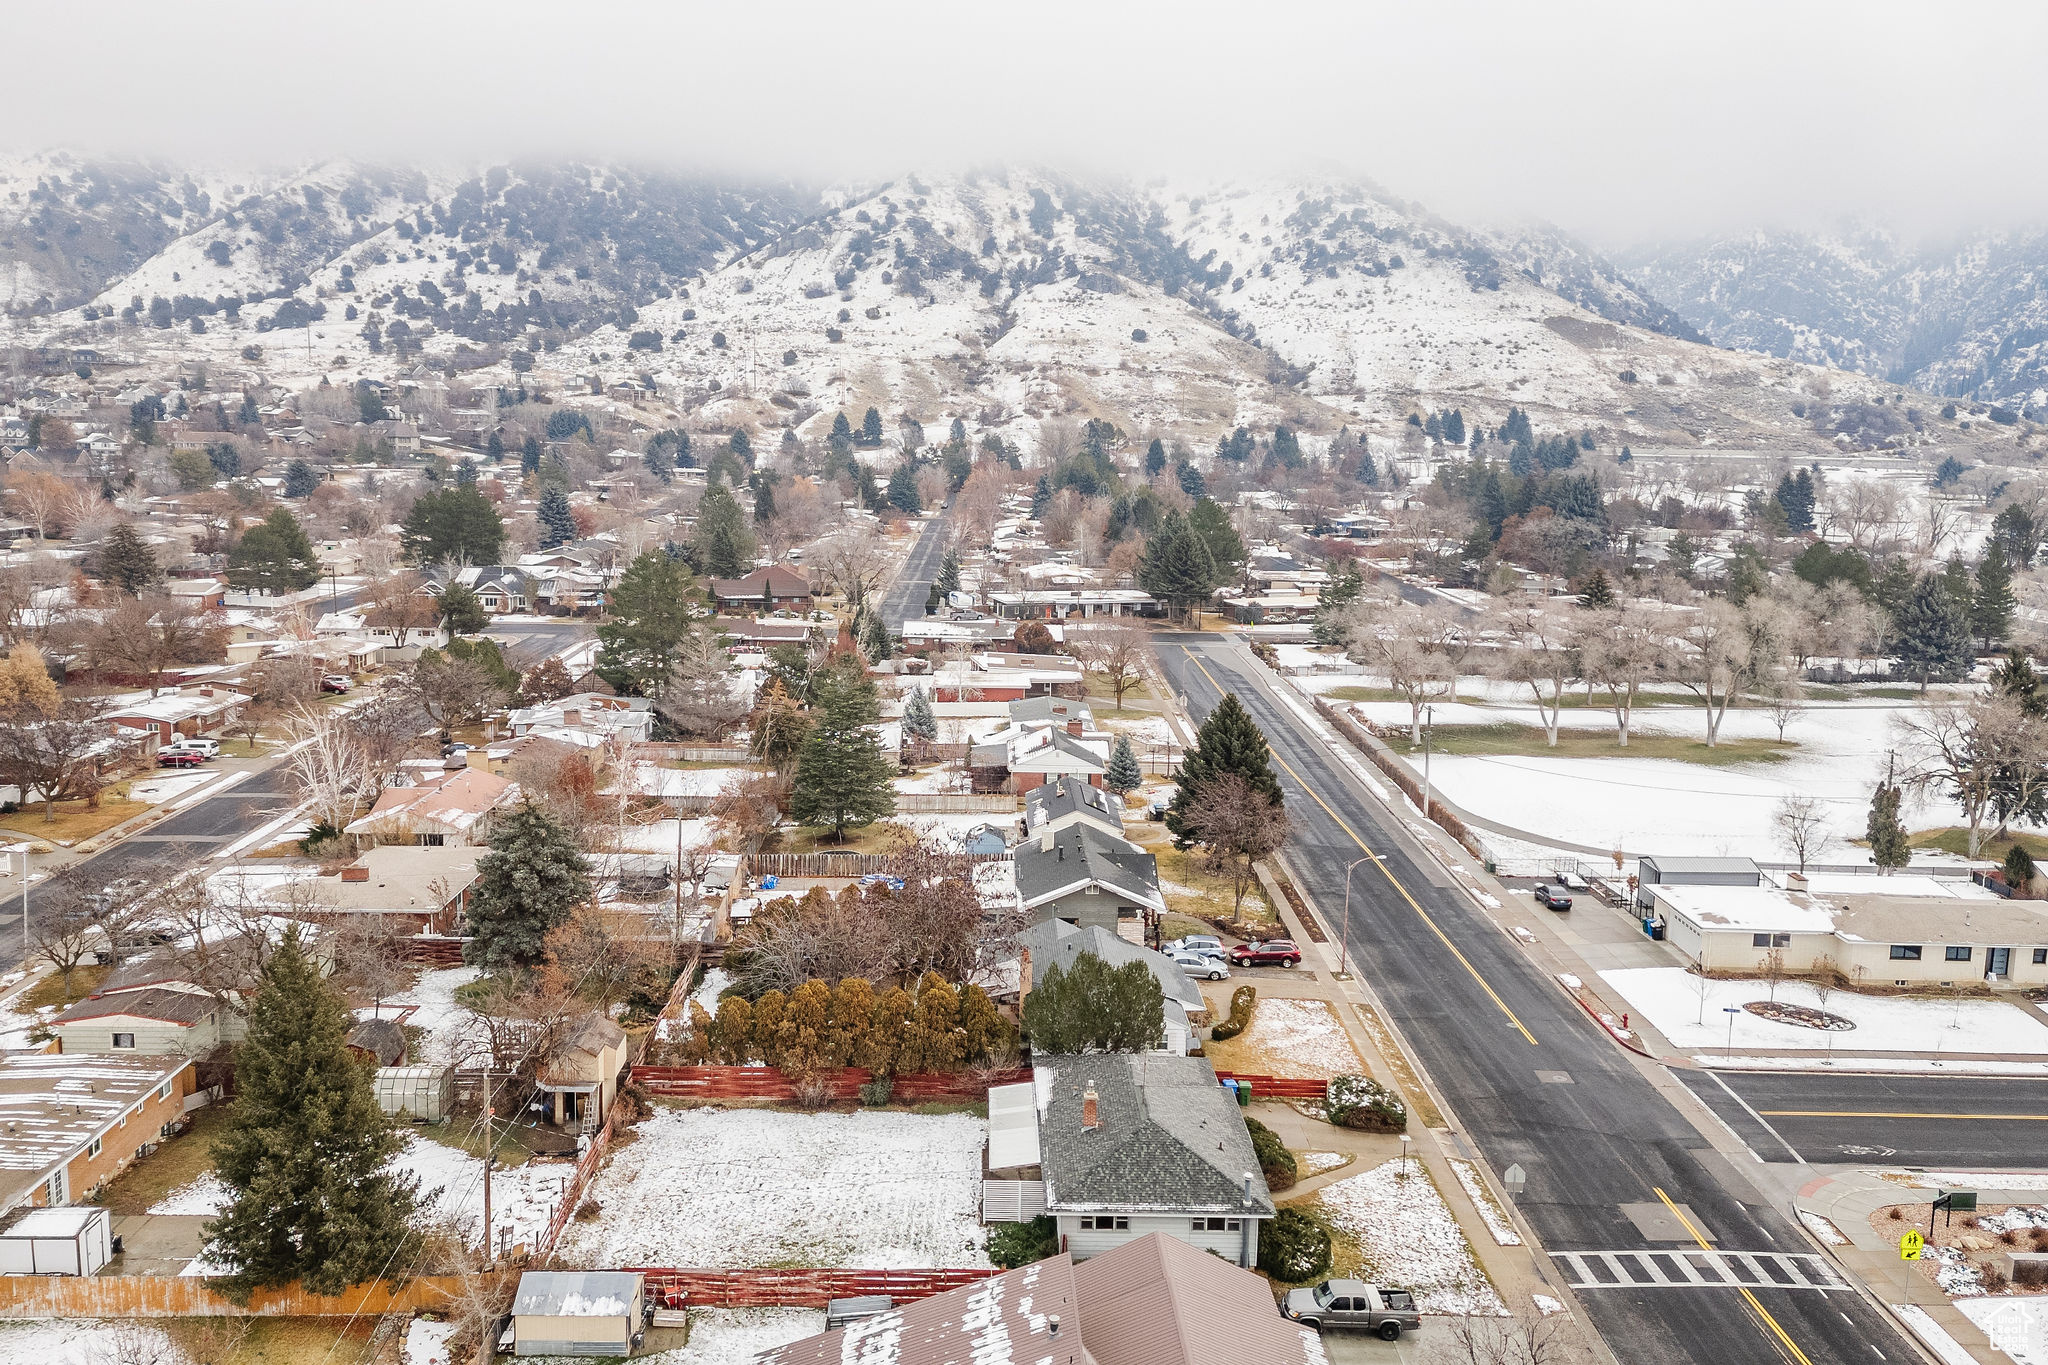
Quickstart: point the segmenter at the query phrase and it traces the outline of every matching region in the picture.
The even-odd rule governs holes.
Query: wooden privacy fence
[[[634,756],[654,761],[731,763],[741,765],[752,764],[756,759],[749,748],[742,745],[690,745],[662,742],[646,742],[634,746]]]
[[[442,1311],[466,1297],[475,1297],[476,1284],[459,1276],[419,1276],[400,1283],[384,1280],[371,1281],[333,1296],[312,1295],[296,1286],[255,1292],[246,1306],[235,1303],[212,1290],[205,1278],[193,1276],[120,1276],[68,1277],[0,1275],[0,1318],[107,1318],[196,1316],[375,1317],[391,1312]],[[509,1287],[510,1271],[483,1277],[490,1294]]]
[[[742,863],[741,880],[769,875],[799,878],[850,878],[879,874],[892,874],[901,868],[904,859],[896,855],[824,852],[806,853],[766,853],[749,855]],[[1012,856],[1006,851],[999,854],[981,854],[959,855],[972,862],[1005,861]]]
[[[1282,1077],[1217,1072],[1218,1081],[1240,1081],[1250,1083],[1253,1098],[1298,1098],[1322,1100],[1327,1098],[1327,1079]]]
[[[761,1066],[636,1066],[631,1069],[631,1080],[650,1093],[688,1099],[794,1101],[797,1097],[796,1081],[775,1067]],[[999,1072],[909,1073],[893,1077],[892,1100],[903,1102],[946,1100],[985,1100],[988,1087],[1030,1080],[1030,1068],[1016,1068]],[[857,1100],[859,1087],[873,1078],[874,1073],[861,1067],[814,1072],[812,1079],[824,1083],[833,1102]]]
[[[418,936],[397,940],[397,953],[406,961],[434,967],[460,966],[463,962],[464,939],[438,936]]]
[[[826,1307],[831,1299],[883,1295],[900,1304],[973,1284],[1003,1272],[993,1269],[887,1270],[773,1269],[718,1270],[630,1267],[629,1271],[643,1276],[648,1300],[664,1307]]]
[[[930,814],[1016,814],[1021,806],[1020,798],[1013,794],[917,793],[898,793],[895,798],[896,812],[901,815]]]

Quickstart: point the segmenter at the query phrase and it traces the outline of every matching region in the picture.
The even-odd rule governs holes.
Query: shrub
[[[859,1102],[865,1107],[879,1107],[888,1103],[893,1092],[893,1080],[891,1076],[885,1074],[876,1076],[858,1087]]]
[[[2015,1265],[2012,1278],[2014,1285],[2031,1288],[2037,1288],[2048,1284],[2048,1264],[2037,1262],[2021,1262]]]
[[[992,1264],[1001,1269],[1008,1270],[1039,1261],[1058,1253],[1057,1221],[1049,1215],[1042,1215],[1028,1222],[996,1224],[990,1231],[987,1253]]]
[[[587,1222],[595,1220],[601,1213],[601,1203],[594,1199],[586,1198],[579,1205],[572,1216],[579,1222]]]
[[[1371,1078],[1357,1075],[1338,1075],[1329,1082],[1325,1113],[1329,1121],[1336,1125],[1365,1131],[1398,1132],[1405,1130],[1408,1118],[1404,1103],[1391,1091]]]
[[[811,1074],[800,1077],[793,1083],[794,1103],[798,1108],[808,1111],[822,1110],[832,1103],[832,1087],[822,1077]]]
[[[1276,1281],[1299,1283],[1316,1279],[1327,1273],[1331,1265],[1332,1243],[1329,1229],[1312,1215],[1298,1208],[1284,1207],[1260,1230],[1258,1268]]]
[[[1233,994],[1230,1012],[1225,1020],[1212,1026],[1211,1039],[1221,1041],[1240,1035],[1249,1025],[1256,1002],[1257,992],[1254,986],[1247,984],[1237,987]]]
[[[1279,1191],[1292,1187],[1298,1180],[1298,1166],[1295,1156],[1285,1145],[1281,1138],[1263,1123],[1247,1116],[1246,1123],[1260,1168],[1270,1190]]]

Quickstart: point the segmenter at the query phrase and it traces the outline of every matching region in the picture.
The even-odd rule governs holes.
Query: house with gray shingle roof
[[[1100,927],[1132,943],[1143,943],[1151,937],[1149,931],[1166,908],[1158,888],[1157,859],[1150,853],[1089,823],[1078,822],[1060,831],[1048,828],[1026,839],[1015,851],[1013,864],[1020,902],[1035,923],[1058,918],[1074,925]]]
[[[1096,956],[1107,966],[1120,967],[1134,961],[1142,962],[1160,984],[1166,1035],[1163,1053],[1184,1056],[1197,1041],[1193,1025],[1208,1020],[1207,1004],[1200,991],[1184,970],[1160,952],[1126,941],[1098,926],[1081,927],[1051,918],[1017,933],[1016,940],[1021,955],[1019,1004],[1035,982],[1054,964],[1069,972],[1083,954]]]
[[[1029,835],[1041,835],[1046,829],[1061,830],[1082,820],[1089,823],[1121,839],[1124,831],[1120,797],[1084,780],[1060,776],[1032,789],[1025,794],[1025,829]]]
[[[1240,1109],[1205,1059],[1154,1054],[1093,1054],[1042,1058],[1035,1064],[1032,1084],[1045,1212],[1057,1219],[1061,1249],[1083,1261],[1156,1231],[1245,1267],[1256,1263],[1259,1223],[1276,1213]]]

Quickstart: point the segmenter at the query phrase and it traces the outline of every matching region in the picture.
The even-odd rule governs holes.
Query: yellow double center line
[[[1273,751],[1271,757],[1359,848],[1463,967],[1530,1045],[1537,1046],[1539,1042],[1508,1005],[1447,934],[1394,875],[1382,858],[1371,850],[1352,828],[1291,765]],[[1182,646],[1186,656],[1220,694],[1226,691],[1189,647]]]
[[[1767,1332],[1789,1355],[1789,1359],[1797,1365],[1813,1365],[1809,1358],[1748,1288],[1737,1286],[1738,1291]],[[1661,1187],[1653,1187],[1654,1191],[1673,1216],[1703,1251],[1712,1252],[1713,1248],[1701,1232]]]

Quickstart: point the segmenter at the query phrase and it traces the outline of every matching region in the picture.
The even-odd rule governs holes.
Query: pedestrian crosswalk
[[[1851,1287],[1822,1256],[1811,1254],[1717,1251],[1694,1249],[1634,1249],[1615,1251],[1553,1252],[1552,1256],[1571,1276],[1570,1287],[1576,1290],[1624,1288],[1758,1288],[1804,1290],[1846,1290]]]

